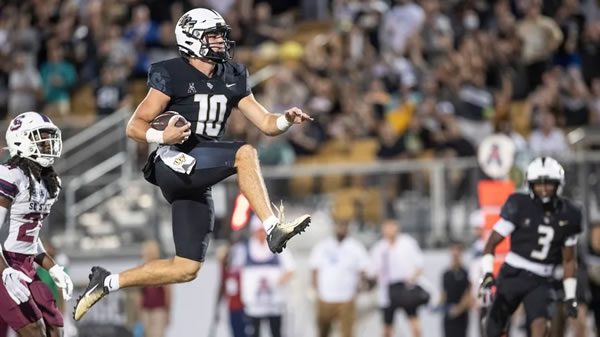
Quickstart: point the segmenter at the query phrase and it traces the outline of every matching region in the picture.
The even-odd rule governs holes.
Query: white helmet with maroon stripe
[[[62,149],[61,131],[46,115],[35,112],[25,112],[15,117],[10,123],[6,132],[6,139],[8,148],[11,156],[18,156],[30,159],[45,167],[49,167],[54,163],[54,159],[60,157]]]

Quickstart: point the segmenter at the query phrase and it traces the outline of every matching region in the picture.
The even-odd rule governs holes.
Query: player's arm
[[[23,282],[31,283],[32,279],[20,271],[10,267],[4,257],[2,250],[2,246],[0,244],[0,273],[3,284],[9,296],[15,303],[19,304],[27,302],[31,294],[27,286]],[[7,215],[12,203],[12,201],[6,197],[0,196],[0,227],[4,224]]]
[[[516,229],[516,224],[520,216],[519,207],[521,199],[521,196],[517,194],[511,194],[502,207],[500,213],[500,218],[494,225],[490,235],[484,247],[482,262],[482,271],[484,275],[492,275],[494,263],[494,255],[496,247],[508,236]]]
[[[4,223],[7,214],[12,202],[8,199],[0,196],[0,229]],[[2,247],[0,244],[0,275],[2,275],[5,269],[9,267],[7,261],[6,261],[2,252]]]
[[[64,271],[64,267],[56,263],[52,257],[46,253],[42,242],[38,237],[38,253],[34,259],[37,264],[48,271],[50,275],[56,286],[62,289],[62,296],[65,301],[67,301],[71,298],[73,289],[73,284],[68,274]]]
[[[564,300],[566,303],[567,315],[576,318],[577,316],[577,308],[576,295],[577,281],[576,277],[577,269],[576,248],[577,240],[577,235],[567,238],[562,248],[562,261],[564,273],[563,280],[563,288],[565,296]]]
[[[482,258],[481,259],[481,269],[483,276],[480,282],[478,296],[483,306],[487,306],[491,304],[493,298],[493,294],[492,290],[495,284],[495,279],[493,274],[494,264],[494,255],[496,247],[504,240],[504,238],[514,231],[515,225],[510,221],[501,217],[495,225],[485,245]]]
[[[181,143],[184,139],[190,135],[190,129],[191,125],[189,123],[180,127],[175,126],[176,118],[171,119],[163,132],[149,127],[153,119],[165,110],[170,100],[169,96],[162,92],[151,87],[147,95],[137,107],[128,123],[126,132],[128,137],[138,142],[143,143],[176,144]]]
[[[309,115],[305,113],[300,109],[296,107],[287,110],[281,115],[269,112],[264,106],[257,101],[252,93],[239,100],[238,108],[244,115],[250,121],[263,133],[270,136],[275,136],[281,134],[286,131],[294,124],[299,124],[307,120],[314,120]]]

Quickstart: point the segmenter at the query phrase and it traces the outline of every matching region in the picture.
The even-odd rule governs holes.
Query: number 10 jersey
[[[225,132],[225,125],[233,107],[236,107],[241,99],[252,93],[248,81],[248,72],[245,66],[232,62],[216,64],[212,77],[208,77],[194,67],[184,57],[179,57],[152,64],[148,76],[148,86],[162,92],[172,98],[164,111],[176,111],[184,117],[191,123],[192,133],[196,135],[197,140],[220,140]],[[194,141],[194,137],[190,137],[190,141]]]
[[[8,235],[2,245],[4,250],[6,251],[28,255],[36,255],[43,252],[39,240],[39,234],[43,224],[43,221],[48,215],[52,206],[58,197],[51,197],[48,191],[43,183],[35,181],[34,184],[33,193],[30,193],[30,181],[27,175],[18,167],[12,167],[5,165],[0,165],[0,196],[10,200],[12,202],[4,222],[0,228],[1,237],[4,238],[8,228]]]

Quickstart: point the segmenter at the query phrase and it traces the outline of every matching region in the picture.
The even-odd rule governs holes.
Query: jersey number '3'
[[[537,244],[541,245],[541,250],[533,250],[531,253],[531,257],[540,260],[544,260],[547,256],[550,249],[551,243],[554,237],[555,232],[553,228],[549,226],[541,225],[538,228],[538,233],[541,234]]]
[[[214,137],[218,136],[223,126],[223,121],[225,117],[227,105],[227,97],[221,94],[210,96],[206,94],[196,94],[194,97],[194,101],[199,103],[198,120],[196,128],[196,133],[202,135]]]

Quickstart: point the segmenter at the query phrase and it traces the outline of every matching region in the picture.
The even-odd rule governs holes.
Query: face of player
[[[43,130],[39,132],[40,138],[38,139],[33,139],[38,142],[36,143],[40,153],[48,155],[52,154],[52,146],[50,138],[54,135],[53,133],[47,130]],[[43,142],[39,140],[44,139]],[[33,137],[36,138],[38,137]]]
[[[533,190],[536,196],[543,200],[550,198],[556,195],[557,189],[557,184],[554,182],[537,182],[533,184]]]
[[[225,50],[225,32],[209,32],[205,34],[205,37],[207,44],[211,47],[212,51],[217,52],[224,52]]]

